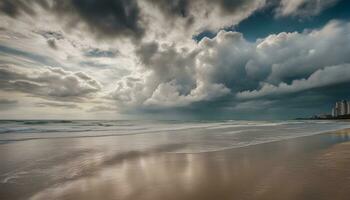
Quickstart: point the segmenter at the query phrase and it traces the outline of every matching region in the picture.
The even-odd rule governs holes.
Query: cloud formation
[[[213,30],[237,24],[255,11],[265,6],[267,0],[220,0],[216,1],[204,0],[100,0],[94,0],[90,1],[78,0],[39,0],[31,1],[17,0],[9,1],[5,0],[0,3],[0,11],[11,17],[16,18],[22,15],[34,16],[40,14],[40,10],[48,11],[65,21],[65,28],[69,29],[73,29],[77,27],[86,29],[95,35],[97,39],[109,39],[117,37],[125,37],[138,41],[145,37],[147,39],[154,39],[160,36],[164,39],[174,41],[173,39],[180,37],[190,40],[192,35],[206,29]],[[48,37],[49,45],[53,46],[53,39]],[[179,35],[180,31],[184,34],[186,35]],[[43,36],[56,36],[47,34]]]
[[[199,113],[206,110],[225,108],[228,112],[278,106],[287,99],[291,99],[289,105],[301,106],[311,95],[326,99],[335,96],[345,97],[331,87],[339,87],[337,91],[344,91],[344,85],[349,83],[348,71],[350,60],[350,26],[348,21],[331,21],[323,27],[297,32],[281,32],[253,41],[245,38],[245,33],[231,31],[241,22],[257,13],[261,15],[266,12],[274,20],[294,19],[302,21],[311,19],[342,0],[216,0],[89,0],[36,0],[32,1],[18,0],[2,0],[0,5],[0,94],[5,96],[0,99],[12,99],[16,101],[24,96],[35,107],[47,107],[90,111],[88,113],[113,111],[120,112],[147,112],[173,110],[193,110]],[[210,39],[205,37],[196,42],[192,37],[208,31],[213,32],[215,36]],[[297,93],[302,95],[303,99],[291,97]]]
[[[339,0],[281,0],[279,8],[277,10],[277,15],[280,16],[289,16],[287,15],[296,16],[304,16],[302,17],[317,15],[324,10],[336,4]]]
[[[75,109],[79,109],[81,108],[77,105],[72,103],[68,103],[54,102],[40,102],[35,104],[37,105],[35,106],[40,107],[55,107],[62,108]]]
[[[4,99],[0,99],[0,110],[9,110],[14,108],[18,103],[18,101],[16,100]]]
[[[44,98],[57,100],[68,101],[81,100],[92,94],[97,92],[101,89],[101,85],[94,79],[82,72],[74,72],[66,71],[60,68],[56,68],[48,67],[44,69],[30,70],[30,71],[25,69],[12,66],[4,66],[3,64],[0,68],[0,89],[7,91],[15,91]]]
[[[320,69],[313,73],[306,79],[300,79],[294,80],[289,84],[282,82],[277,85],[269,84],[270,83],[263,84],[261,88],[257,90],[251,91],[244,91],[237,94],[237,97],[244,99],[253,99],[266,97],[271,96],[279,96],[291,93],[294,93],[302,91],[311,90],[315,88],[319,88],[345,83],[350,83],[350,64],[343,64],[345,65],[330,66],[323,69]]]
[[[183,49],[179,51],[170,46],[160,46],[154,43],[142,45],[137,52],[144,67],[145,73],[136,79],[127,78],[120,81],[116,90],[113,95],[118,102],[124,105],[133,105],[146,106],[155,105],[168,107],[187,106],[194,102],[214,100],[219,97],[226,96],[233,96],[232,102],[258,98],[271,95],[283,95],[337,84],[350,82],[349,67],[350,37],[344,37],[350,35],[350,24],[345,22],[333,21],[321,29],[300,33],[282,33],[252,42],[246,41],[241,33],[221,31],[214,39],[204,39],[192,50]],[[344,74],[340,79],[336,77]]]

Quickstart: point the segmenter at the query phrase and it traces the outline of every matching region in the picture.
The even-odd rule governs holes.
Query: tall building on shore
[[[336,107],[332,108],[332,115],[333,117],[337,117],[346,115],[350,115],[350,102],[345,100],[340,101],[336,102],[335,106]]]
[[[347,105],[348,105],[347,101],[343,100],[342,99],[340,106],[341,104],[340,111],[340,115],[344,115],[349,114],[347,112],[348,110]]]
[[[336,108],[332,108],[332,117],[337,117],[337,112]]]

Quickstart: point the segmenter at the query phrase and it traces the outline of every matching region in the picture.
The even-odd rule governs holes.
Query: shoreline
[[[342,134],[349,135],[349,129],[331,132],[305,137],[295,138],[283,141],[279,141],[215,152],[209,152],[197,154],[165,154],[158,151],[145,156],[139,155],[131,157],[106,166],[101,172],[91,177],[65,184],[61,187],[49,189],[35,195],[33,199],[44,199],[60,191],[57,197],[69,196],[65,199],[94,199],[89,197],[104,189],[105,182],[112,185],[112,197],[105,197],[109,199],[168,199],[172,200],[179,199],[191,200],[198,199],[210,200],[217,196],[221,199],[307,199],[345,199],[343,198],[334,198],[340,190],[345,192],[341,197],[347,197],[349,193],[346,189],[350,182],[350,170],[346,164],[345,167],[336,166],[332,164],[343,161],[331,155],[344,151],[336,147],[343,143],[350,151],[348,139],[340,137],[335,140],[324,140],[330,137]],[[89,195],[82,193],[81,185],[85,182],[94,185]],[[136,177],[124,177],[123,173],[130,174],[136,174]],[[113,173],[118,173],[112,179],[103,177],[111,175]],[[119,188],[127,183],[127,190]],[[159,186],[159,190],[153,191],[154,185]],[[127,163],[125,167],[120,166],[121,163]],[[325,172],[331,173],[329,177]]]
[[[176,154],[197,154],[210,153],[214,153],[222,151],[228,151],[236,149],[242,149],[256,146],[260,145],[276,143],[280,142],[284,142],[286,141],[300,139],[304,138],[313,137],[320,135],[327,135],[338,134],[341,132],[348,132],[349,135],[350,133],[350,128],[347,128],[343,129],[336,130],[330,131],[328,131],[316,133],[312,135],[307,135],[299,136],[288,138],[283,138],[285,139],[271,141],[263,142],[255,144],[251,144],[243,146],[237,147],[229,147],[217,150],[208,151],[198,152],[188,152],[190,153],[185,152],[173,153]],[[350,143],[350,139],[349,137],[349,141]],[[347,139],[346,141],[348,141]]]
[[[66,148],[73,144],[66,144],[67,140],[60,141],[50,140],[36,140],[9,144],[8,146],[19,151],[24,147],[35,145],[44,146],[49,151],[35,155],[40,159],[18,171],[0,177],[0,199],[78,199],[157,200],[167,199],[172,200],[192,200],[199,199],[206,200],[218,198],[222,200],[231,199],[267,199],[303,200],[316,199],[320,200],[333,199],[341,200],[350,195],[350,145],[350,129],[340,129],[342,130],[324,132],[312,135],[274,141],[217,151],[198,153],[167,153],[182,146],[170,145],[144,151],[134,151],[118,154],[108,151],[85,149],[78,150]],[[68,152],[54,157],[54,152],[59,153],[61,148]],[[81,142],[91,141],[83,138]],[[6,146],[0,144],[0,150]],[[7,169],[12,169],[10,164]],[[26,156],[27,152],[21,152]]]
[[[223,151],[228,151],[236,149],[247,148],[259,145],[282,142],[290,140],[294,140],[296,139],[312,137],[320,135],[323,135],[338,134],[338,132],[349,132],[350,134],[350,128],[341,128],[343,129],[339,129],[330,131],[324,131],[312,134],[313,135],[305,135],[287,138],[282,138],[284,139],[263,142],[254,144],[250,144],[242,146],[236,147],[229,147],[216,150],[211,150],[199,152],[170,152],[168,153],[179,154],[192,154],[213,153]],[[62,140],[73,139],[96,138],[115,137],[132,136],[137,135],[141,135],[150,133],[151,131],[142,133],[122,134],[117,134],[95,135],[78,136],[48,137],[27,138],[17,139],[3,139],[5,140],[0,139],[0,146],[17,142],[23,142],[39,140]],[[158,133],[162,134],[161,130]]]

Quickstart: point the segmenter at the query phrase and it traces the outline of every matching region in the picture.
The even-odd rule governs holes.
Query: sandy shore
[[[0,199],[106,199],[129,200],[172,200],[253,199],[269,200],[273,199],[284,200],[337,199],[335,200],[349,199],[350,193],[350,141],[350,130],[344,130],[337,132],[317,135],[215,152],[191,154],[182,154],[168,153],[172,149],[181,148],[181,145],[173,145],[161,147],[144,152],[135,151],[116,155],[108,151],[92,151],[88,149],[73,152],[54,157],[56,151],[69,141],[62,140],[53,144],[51,151],[45,149],[46,154],[38,151],[35,156],[40,157],[45,161],[36,161],[22,170],[10,171],[11,167],[20,163],[8,163],[1,166]],[[18,148],[19,151],[32,146],[39,146],[43,143],[50,143],[50,139],[39,141],[26,141],[0,145],[1,157],[9,159],[9,148]]]

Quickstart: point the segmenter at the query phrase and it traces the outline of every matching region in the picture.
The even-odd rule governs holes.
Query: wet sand
[[[166,145],[144,151],[133,151],[120,154],[115,154],[107,144],[112,138],[106,139],[106,145],[95,146],[103,141],[92,143],[93,139],[84,139],[80,141],[64,140],[38,140],[17,142],[0,145],[0,155],[2,159],[0,170],[0,199],[69,199],[75,200],[84,199],[151,200],[208,200],[218,199],[223,200],[230,199],[293,200],[328,199],[342,200],[349,199],[350,193],[350,130],[341,131],[239,148],[214,152],[188,154],[171,153],[173,149],[182,149],[182,144]],[[78,144],[90,144],[77,149]],[[26,158],[42,158],[27,161]],[[38,151],[28,152],[34,148]]]

